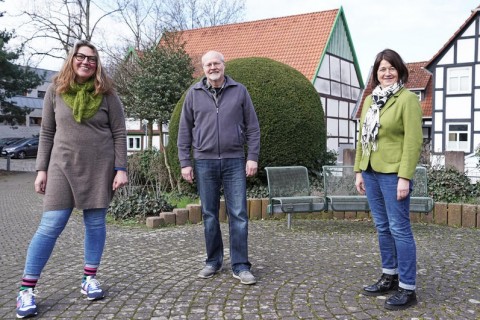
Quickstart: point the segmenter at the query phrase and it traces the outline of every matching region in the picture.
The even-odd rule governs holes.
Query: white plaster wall
[[[437,89],[441,89],[443,88],[444,74],[444,68],[442,67],[437,67],[435,71],[435,88]]]
[[[443,91],[435,91],[435,110],[443,110]]]
[[[443,139],[443,135],[440,133],[436,133],[434,136],[434,142],[435,148],[434,152],[443,152],[442,143]]]
[[[435,112],[434,115],[434,123],[436,124],[435,127],[435,131],[443,131],[442,127],[443,121],[443,113],[441,112]]]
[[[469,120],[472,116],[471,111],[471,97],[447,97],[446,100],[445,113],[446,119],[463,119],[468,118]]]
[[[439,61],[438,65],[449,64],[453,64],[454,62],[454,52],[453,48],[455,47],[451,47],[445,54],[443,58]]]
[[[476,39],[473,38],[469,39],[461,39],[457,41],[457,63],[463,63],[474,62],[475,57],[474,52],[475,54],[475,40]]]

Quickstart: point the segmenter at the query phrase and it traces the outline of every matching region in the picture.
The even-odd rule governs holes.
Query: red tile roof
[[[202,54],[210,50],[215,50],[224,54],[226,61],[238,58],[251,57],[266,57],[286,64],[296,69],[306,76],[308,80],[313,80],[321,59],[324,53],[329,38],[340,10],[336,9],[326,11],[269,19],[189,30],[181,31],[181,40],[186,42],[185,50],[194,59],[194,63],[199,67]],[[201,70],[197,69],[197,75],[200,75]]]
[[[421,62],[405,63],[409,71],[409,81],[405,85],[406,88],[412,90],[423,90],[425,94],[424,100],[420,102],[422,109],[423,117],[432,117],[432,97],[433,93],[432,74],[425,69],[428,61]],[[360,118],[361,113],[363,104],[366,97],[372,93],[374,87],[373,82],[372,74],[370,73],[368,77],[368,83],[362,95],[361,100],[360,106],[356,114],[356,118]]]
[[[427,63],[428,62],[424,62],[419,62],[407,63],[406,65],[408,69],[409,73],[409,80],[406,85],[407,88],[412,89],[416,89],[425,90],[429,81],[430,81],[433,75],[424,69]]]

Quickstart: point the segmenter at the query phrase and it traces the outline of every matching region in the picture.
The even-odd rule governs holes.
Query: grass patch
[[[107,214],[106,219],[106,223],[108,224],[115,225],[123,227],[142,227],[146,228],[146,226],[145,222],[140,219],[119,219],[115,220],[114,216],[111,214]]]
[[[199,198],[191,195],[180,195],[172,193],[170,194],[166,194],[165,197],[168,203],[175,207],[176,208],[185,208],[189,204],[199,204]]]

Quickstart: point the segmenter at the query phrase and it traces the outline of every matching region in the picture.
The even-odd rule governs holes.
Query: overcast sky
[[[387,47],[396,50],[406,62],[417,62],[430,60],[443,46],[465,21],[470,15],[472,10],[480,5],[480,0],[342,0],[246,0],[247,10],[247,21],[263,19],[328,10],[343,7],[344,12],[352,39],[364,82],[366,82],[367,74],[372,65],[376,54]]]
[[[366,82],[367,74],[377,53],[387,47],[398,51],[406,62],[414,62],[427,61],[434,56],[465,21],[476,7],[480,5],[480,0],[335,0],[246,0],[246,12],[245,21],[265,19],[334,9],[343,8],[352,39],[364,82]],[[5,10],[10,13],[20,10],[22,0],[6,0],[0,3],[0,11]],[[18,19],[1,18],[0,29],[8,29],[17,28]],[[51,63],[43,62],[39,66],[43,68],[58,70],[60,66],[53,68]]]

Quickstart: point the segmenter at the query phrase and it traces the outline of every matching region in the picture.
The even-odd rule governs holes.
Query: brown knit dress
[[[119,98],[116,94],[104,95],[103,100],[97,113],[91,118],[78,123],[74,120],[72,110],[66,105],[61,96],[56,94],[54,84],[47,89],[44,101],[40,134],[39,148],[36,163],[36,170],[47,171],[47,181],[44,199],[44,210],[47,211],[71,208],[85,209],[104,208],[108,207],[113,196],[112,186],[115,173],[115,167],[127,168],[126,128],[123,107]]]

